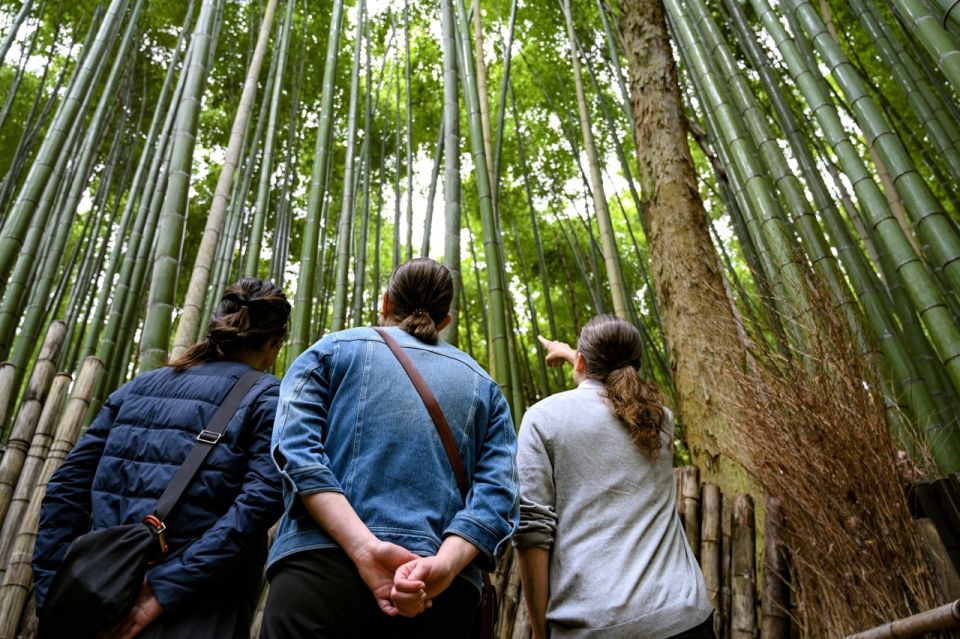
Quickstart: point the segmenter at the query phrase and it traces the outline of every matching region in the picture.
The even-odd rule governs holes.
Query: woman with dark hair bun
[[[226,289],[209,322],[206,338],[163,367],[140,375],[110,395],[101,411],[49,482],[43,504],[33,563],[38,611],[42,619],[44,600],[71,541],[89,531],[139,522],[152,513],[160,496],[235,383],[252,370],[271,371],[286,335],[291,307],[280,287],[266,281],[245,278]],[[168,553],[148,570],[139,596],[126,618],[100,635],[102,639],[139,637],[225,639],[247,637],[261,584],[267,546],[267,531],[282,512],[280,477],[270,457],[269,449],[279,387],[279,380],[266,372],[256,379],[165,524]]]
[[[672,467],[673,414],[664,406],[657,385],[638,374],[644,347],[638,329],[624,319],[599,314],[582,328],[576,351],[564,343],[542,339],[548,365],[572,364],[577,389],[550,396],[531,407],[523,417],[519,436],[520,524],[514,542],[518,552],[524,596],[530,615],[534,639],[596,637],[611,639],[713,639],[712,611],[701,572],[686,539],[675,508],[676,498]]]
[[[395,270],[382,300],[381,329],[359,328],[329,334],[295,360],[283,379],[272,452],[284,479],[285,510],[268,560],[269,593],[260,635],[265,639],[296,639],[385,637],[427,639],[470,638],[475,631],[482,570],[493,570],[517,524],[516,441],[510,411],[500,389],[471,357],[440,339],[439,332],[449,323],[455,283],[447,267],[422,257],[404,263]],[[433,393],[449,427],[469,488],[464,501],[443,443],[429,411],[393,351],[394,346],[406,354]]]

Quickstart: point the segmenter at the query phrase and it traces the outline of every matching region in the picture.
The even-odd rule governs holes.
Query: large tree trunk
[[[744,364],[744,350],[730,303],[724,291],[723,277],[706,223],[706,214],[697,186],[697,180],[686,136],[676,69],[674,65],[663,6],[661,0],[624,0],[621,29],[630,72],[631,95],[640,181],[653,277],[672,363],[679,419],[694,463],[702,469],[704,481],[720,484],[725,489],[743,489],[748,483],[741,469],[720,451],[734,448],[738,428],[721,417],[734,411],[720,410],[724,403],[736,401],[738,391],[733,373]]]

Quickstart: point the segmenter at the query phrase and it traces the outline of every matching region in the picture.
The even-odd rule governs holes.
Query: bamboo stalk
[[[761,639],[786,639],[790,636],[789,591],[786,551],[782,541],[784,523],[780,500],[767,496],[765,504],[762,609]]]
[[[731,547],[732,604],[731,615],[731,639],[754,639],[756,632],[756,561],[754,507],[752,496],[739,493],[734,499]]]
[[[66,325],[59,321],[53,321],[50,326],[41,348],[22,401],[4,453],[0,461],[0,521],[4,520],[39,418],[44,400],[52,382],[55,371],[55,365],[66,334]]]
[[[699,469],[695,466],[685,466],[680,471],[681,503],[681,511],[683,516],[684,528],[689,545],[698,561],[700,557],[700,502]]]
[[[12,548],[9,566],[0,589],[0,601],[4,602],[0,613],[0,639],[15,639],[16,629],[32,583],[31,563],[42,502],[47,484],[55,471],[74,445],[80,433],[87,408],[95,390],[97,381],[103,369],[103,362],[94,356],[85,360],[58,424],[56,437],[42,469],[28,508],[21,522],[15,542]]]
[[[722,561],[721,549],[722,539],[722,495],[719,487],[711,483],[704,483],[702,490],[702,524],[700,554],[700,564],[706,588],[711,604],[715,611],[715,623],[718,618],[721,605]]]
[[[186,350],[193,341],[203,319],[200,314],[208,285],[218,242],[226,219],[227,199],[244,144],[244,136],[257,93],[257,83],[265,57],[278,0],[270,0],[266,6],[254,55],[251,61],[233,123],[224,162],[219,176],[215,193],[192,272],[182,313],[170,356],[176,357]],[[276,108],[271,111],[270,125],[275,126]],[[272,151],[272,143],[267,147]],[[256,261],[259,255],[252,257]],[[282,74],[282,67],[277,73]]]
[[[331,153],[329,148],[334,106],[334,88],[343,15],[343,0],[335,0],[332,6],[331,18],[324,69],[319,126],[309,189],[307,215],[302,237],[300,263],[300,277],[296,292],[291,328],[291,339],[287,349],[287,355],[290,362],[311,344],[311,316],[314,307],[315,281],[317,277],[317,251],[320,232],[320,216],[327,185],[327,167]]]
[[[878,627],[847,636],[847,639],[906,639],[940,631],[960,628],[960,599],[949,604],[902,619],[893,621]]]
[[[9,411],[17,375],[16,367],[11,362],[4,362],[0,364],[0,425],[4,424]]]
[[[53,380],[41,413],[30,447],[23,464],[15,490],[0,531],[0,578],[5,571],[8,563],[10,550],[15,540],[23,514],[28,506],[49,451],[60,414],[64,405],[72,378],[69,373],[58,373]]]

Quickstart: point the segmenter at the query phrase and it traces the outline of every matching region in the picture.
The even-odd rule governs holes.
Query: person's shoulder
[[[532,413],[533,415],[553,413],[559,411],[567,411],[571,405],[577,404],[582,401],[582,397],[578,397],[576,389],[572,389],[553,394],[537,402],[528,408],[528,413]]]
[[[437,343],[436,352],[446,356],[462,364],[484,380],[496,386],[496,383],[485,369],[470,355],[464,351],[442,340]]]
[[[554,430],[553,426],[560,420],[568,418],[572,413],[574,403],[578,401],[574,390],[569,390],[556,393],[545,398],[528,407],[523,416],[521,426],[521,432],[525,429],[536,429],[546,436],[550,435]]]
[[[379,338],[372,327],[355,327],[334,332],[327,335],[321,342],[328,340],[331,342],[345,342],[363,340],[361,341],[378,340]]]

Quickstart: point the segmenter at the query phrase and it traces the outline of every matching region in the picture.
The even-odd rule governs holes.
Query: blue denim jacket
[[[396,327],[387,329],[406,351],[437,398],[452,431],[472,486],[464,503],[438,433],[419,395],[391,351],[372,328],[358,328],[330,334],[299,356],[283,377],[271,451],[283,477],[285,509],[268,562],[269,567],[287,555],[311,549],[337,547],[336,542],[315,522],[302,505],[299,497],[328,490],[343,493],[366,525],[379,539],[395,543],[423,556],[435,554],[445,536],[455,533],[481,549],[477,559],[462,574],[479,588],[482,570],[492,570],[518,524],[517,443],[510,410],[499,388],[470,356],[443,342],[429,346]]]

